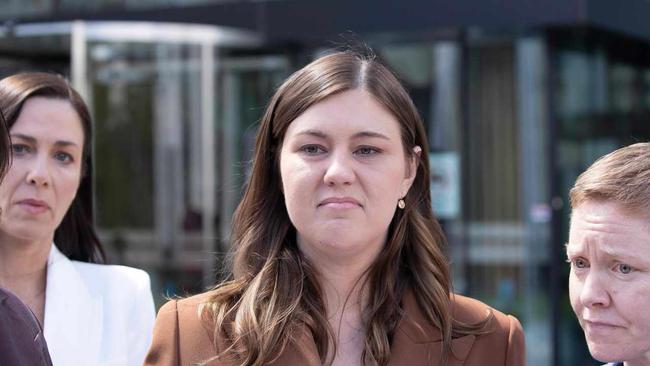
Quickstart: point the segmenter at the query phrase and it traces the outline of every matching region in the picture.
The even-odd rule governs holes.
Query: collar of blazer
[[[102,324],[102,294],[88,287],[88,283],[92,283],[93,279],[87,273],[82,276],[75,264],[60,252],[57,247],[53,244],[48,258],[44,321],[44,333],[52,360],[54,365],[97,364],[101,344]]]
[[[398,324],[392,343],[392,353],[402,355],[414,355],[425,351],[427,352],[426,359],[432,360],[437,360],[440,358],[442,349],[442,334],[439,329],[429,323],[419,306],[412,290],[408,289],[405,293],[402,302],[404,313],[404,317]],[[471,349],[476,338],[474,335],[469,335],[452,339],[451,346],[452,354],[450,358],[461,362],[466,359]],[[470,323],[479,321],[479,319],[467,319],[465,314],[461,314],[457,311],[455,295],[452,295],[452,313],[455,319],[464,322]],[[450,360],[450,364],[453,364],[453,360]]]
[[[405,317],[398,323],[391,346],[391,355],[390,366],[428,364],[437,364],[441,357],[441,332],[429,323],[417,304],[417,300],[411,290],[407,290],[402,301]],[[287,347],[271,365],[321,365],[313,337],[306,326],[297,329],[294,335],[297,341],[290,343]],[[451,345],[452,351],[448,362],[449,366],[462,365],[469,353],[476,338],[474,334],[452,339]],[[458,321],[470,323],[480,321],[481,310],[466,312],[461,310],[456,306],[456,301],[460,296],[452,295],[452,304],[454,315]],[[485,316],[489,315],[486,308]],[[223,344],[219,348],[227,346]]]

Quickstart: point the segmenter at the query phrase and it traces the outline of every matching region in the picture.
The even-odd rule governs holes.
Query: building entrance
[[[272,90],[286,74],[287,65],[282,56],[240,57],[261,42],[254,33],[212,26],[162,23],[125,22],[76,22],[67,22],[19,25],[0,33],[0,77],[26,70],[48,71],[62,74],[69,78],[88,104],[94,119],[96,217],[101,239],[109,251],[111,261],[143,268],[152,274],[154,293],[158,295],[199,291],[214,283],[221,255],[226,251],[232,212],[238,202],[246,171],[245,161],[250,157],[256,122]]]

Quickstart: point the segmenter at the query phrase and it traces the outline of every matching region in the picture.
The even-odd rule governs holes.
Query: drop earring
[[[406,205],[404,199],[402,198],[401,197],[398,201],[398,206],[400,209],[404,209]]]

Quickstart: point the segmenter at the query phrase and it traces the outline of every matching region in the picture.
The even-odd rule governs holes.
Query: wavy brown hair
[[[55,74],[39,72],[25,72],[6,77],[0,81],[0,110],[6,119],[8,130],[12,127],[17,120],[24,104],[29,98],[40,97],[64,100],[69,102],[78,115],[81,122],[84,135],[84,140],[82,156],[82,175],[79,187],[75,197],[54,234],[54,241],[63,254],[73,260],[95,263],[104,263],[106,257],[102,246],[96,234],[94,226],[92,150],[92,126],[90,114],[82,98],[62,76]]]
[[[332,363],[330,345],[336,346],[331,328],[326,317],[327,312],[316,270],[297,247],[295,230],[289,218],[281,188],[279,157],[283,140],[289,125],[311,106],[335,94],[360,88],[376,98],[400,122],[402,142],[406,156],[417,159],[417,175],[405,199],[406,208],[396,212],[389,226],[385,247],[367,271],[362,286],[369,295],[363,314],[365,325],[365,341],[362,361],[384,365],[390,361],[392,336],[403,314],[400,304],[406,289],[412,290],[421,309],[431,323],[441,330],[443,337],[443,364],[449,353],[452,337],[482,332],[485,322],[476,326],[467,326],[456,322],[452,319],[450,294],[452,290],[448,264],[443,251],[445,238],[431,208],[426,136],[423,124],[409,95],[393,74],[373,57],[350,52],[339,52],[317,59],[289,77],[274,94],[262,118],[257,135],[251,176],[242,199],[234,215],[232,239],[233,253],[231,278],[214,289],[203,309],[203,316],[216,324],[215,339],[226,337],[229,345],[217,358],[230,358],[242,365],[263,365],[275,359],[293,339],[293,329],[306,326],[313,336],[322,363]],[[416,146],[420,146],[425,157],[421,159],[413,153]]]

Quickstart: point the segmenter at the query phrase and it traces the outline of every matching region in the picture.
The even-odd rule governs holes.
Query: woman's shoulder
[[[454,319],[467,325],[478,324],[488,319],[484,332],[476,337],[473,353],[476,359],[488,354],[503,354],[506,365],[525,365],[525,343],[523,329],[519,321],[516,317],[501,312],[478,300],[460,295],[454,294],[451,298]]]
[[[211,291],[210,291],[183,298],[179,298],[171,299],[160,308],[159,313],[159,317],[163,314],[172,312],[175,313],[179,320],[183,320],[184,325],[197,325],[205,322],[205,317],[200,316],[203,312],[203,308],[209,303],[212,295]]]
[[[184,363],[193,364],[212,358],[217,355],[214,343],[214,324],[203,316],[202,307],[210,300],[211,292],[201,294],[181,299],[171,299],[161,307],[155,322],[152,343],[144,365],[177,364],[181,358]]]
[[[508,328],[513,325],[521,327],[518,320],[514,316],[505,314],[502,312],[476,299],[456,294],[452,294],[451,299],[454,319],[466,324],[473,324],[478,323],[486,319],[486,317],[492,317],[492,322],[503,328]]]
[[[93,285],[91,287],[107,285],[111,286],[117,283],[123,288],[150,289],[150,276],[143,270],[121,265],[112,265],[83,262],[69,259],[54,246],[48,260],[48,268],[52,267],[55,271],[54,272],[63,276],[73,276],[75,271],[84,281]]]
[[[115,283],[120,283],[121,286],[129,286],[137,288],[150,287],[150,276],[146,271],[131,267],[120,265],[109,265],[72,261],[73,265],[77,270],[81,274],[86,278],[90,279],[94,282],[103,282],[108,284]]]

